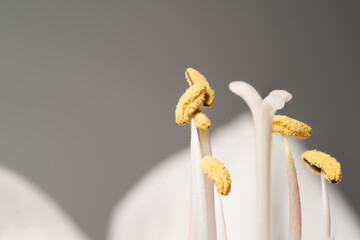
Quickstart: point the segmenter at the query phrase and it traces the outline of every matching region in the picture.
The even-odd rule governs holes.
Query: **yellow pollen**
[[[210,119],[203,113],[198,110],[193,115],[196,127],[199,128],[203,129],[207,129],[211,128],[211,123]]]
[[[321,174],[321,169],[323,172],[323,176],[331,183],[338,183],[341,181],[342,177],[341,166],[339,162],[328,154],[315,150],[310,150],[304,152],[301,157],[311,171],[319,175]]]
[[[210,88],[209,84],[206,80],[206,78],[197,71],[191,68],[188,68],[185,73],[186,78],[190,86],[186,91],[180,98],[178,103],[176,107],[175,114],[176,123],[180,125],[184,125],[186,123],[191,123],[191,119],[193,116],[197,128],[206,129],[211,128],[211,122],[207,116],[202,112],[198,109],[202,106],[211,107],[214,102],[214,91]]]
[[[284,135],[291,136],[296,138],[305,139],[310,137],[312,133],[312,128],[306,124],[292,118],[286,116],[280,115],[275,115],[273,118],[272,132],[276,133],[280,133]]]
[[[219,193],[223,195],[227,195],[230,193],[231,189],[231,177],[228,170],[224,165],[224,164],[217,159],[210,156],[205,156],[207,157],[202,158],[200,163],[204,173],[205,174],[213,181],[216,187],[216,189]]]
[[[206,87],[198,84],[195,84],[188,88],[185,93],[181,96],[178,103],[176,107],[175,114],[176,122],[181,125],[183,125],[187,122],[188,123],[190,123],[191,119],[196,111],[198,111],[198,107],[202,104],[205,98]]]
[[[187,68],[186,72],[185,73],[185,77],[187,80],[189,85],[198,84],[202,85],[206,87],[206,92],[205,99],[204,103],[203,103],[205,107],[210,107],[213,105],[215,98],[215,93],[211,88],[205,77],[200,73],[196,70],[192,68]]]

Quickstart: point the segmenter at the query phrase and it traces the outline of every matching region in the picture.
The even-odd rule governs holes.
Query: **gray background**
[[[177,126],[174,121],[174,111],[177,100],[187,87],[184,75],[186,67],[191,66],[205,74],[216,92],[216,103],[209,113],[214,129],[247,109],[246,105],[228,90],[228,82],[242,79],[252,84],[263,94],[275,88],[283,88],[293,93],[294,98],[282,112],[308,123],[314,129],[312,138],[305,142],[310,148],[317,148],[333,154],[342,164],[344,179],[339,186],[359,212],[358,169],[360,165],[358,158],[360,126],[359,100],[360,56],[360,2],[332,0],[320,1],[254,1],[250,0],[224,1],[100,1],[0,1],[0,159],[2,165],[12,168],[29,178],[59,202],[93,239],[104,239],[108,219],[113,207],[139,177],[167,155],[189,145],[189,128]]]

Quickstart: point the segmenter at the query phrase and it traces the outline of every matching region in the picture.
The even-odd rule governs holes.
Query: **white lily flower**
[[[166,240],[183,240],[188,238],[190,210],[190,165],[189,161],[190,153],[188,148],[169,157],[155,167],[134,186],[122,201],[118,205],[114,213],[109,231],[109,240],[129,239],[136,240]],[[257,228],[255,215],[256,203],[255,162],[255,152],[253,124],[250,115],[243,115],[235,119],[221,128],[214,130],[212,137],[214,155],[222,159],[232,174],[232,191],[230,195],[223,199],[224,214],[226,223],[228,239],[256,239]],[[271,239],[281,240],[287,239],[288,231],[288,217],[289,211],[287,179],[282,147],[282,137],[276,133],[273,137],[271,156],[273,160],[271,167],[271,202],[270,209],[272,213],[271,218]],[[297,161],[296,165],[299,181],[302,203],[303,232],[302,239],[307,240],[321,239],[322,206],[321,189],[318,178],[308,171],[307,167]],[[332,225],[333,234],[336,239],[360,239],[359,220],[354,211],[340,192],[334,186],[329,186],[333,224]],[[301,154],[305,149],[299,142],[290,140],[294,159],[300,159]]]

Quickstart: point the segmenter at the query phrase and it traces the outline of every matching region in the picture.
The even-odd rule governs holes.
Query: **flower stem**
[[[302,234],[301,230],[302,226],[301,215],[301,206],[299,189],[296,170],[293,157],[289,146],[289,142],[287,136],[283,135],[283,145],[285,153],[287,159],[286,164],[288,180],[289,196],[289,227],[288,240],[300,240]]]

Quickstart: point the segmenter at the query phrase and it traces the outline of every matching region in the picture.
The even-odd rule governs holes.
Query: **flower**
[[[187,148],[167,158],[160,164],[155,167],[132,188],[125,198],[120,201],[114,213],[109,231],[109,240],[128,239],[165,240],[183,240],[188,238],[190,186],[190,180],[189,149]],[[254,137],[253,126],[251,117],[247,114],[238,117],[222,127],[214,130],[212,140],[215,155],[223,160],[232,173],[232,191],[230,197],[223,198],[224,213],[227,227],[228,239],[255,239],[256,232],[255,217],[256,201],[255,180],[255,172]],[[272,154],[271,205],[272,216],[271,239],[287,239],[288,213],[287,179],[284,162],[281,136],[276,134],[273,138]],[[321,233],[319,229],[322,220],[321,211],[321,189],[318,178],[311,173],[303,163],[296,162],[300,188],[302,194],[303,240],[321,239]],[[335,188],[330,188],[329,192],[333,209],[332,213],[334,222],[333,227],[336,239],[360,239],[359,220],[354,211],[340,192]],[[304,148],[299,142],[295,141],[291,143],[294,157],[299,160]]]

